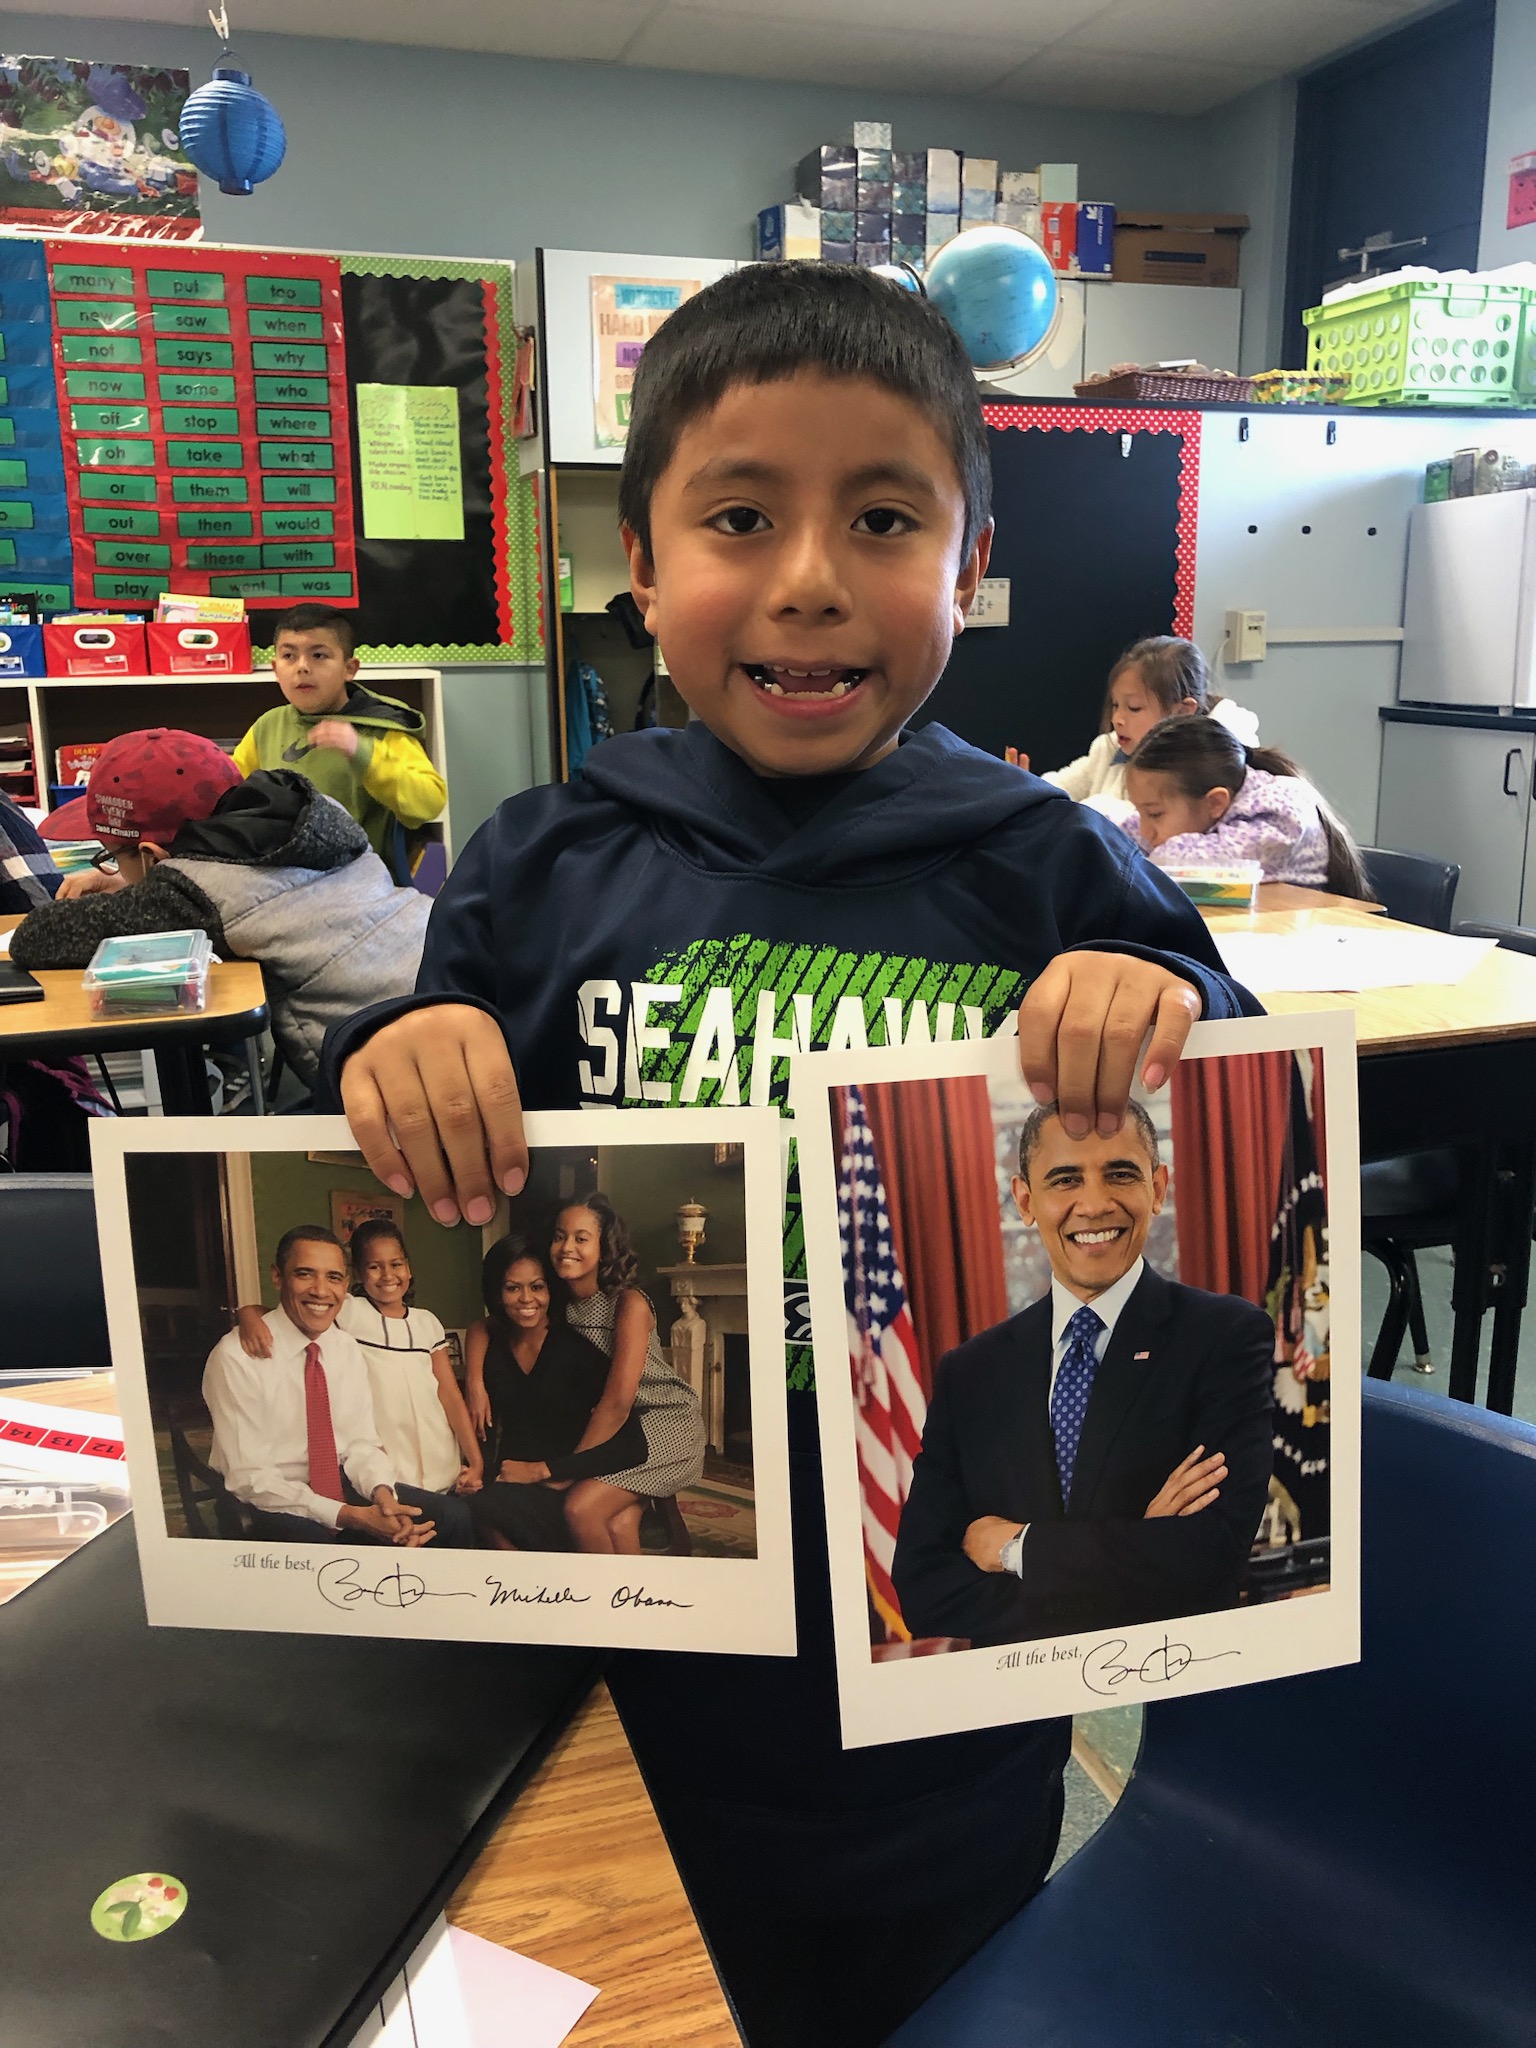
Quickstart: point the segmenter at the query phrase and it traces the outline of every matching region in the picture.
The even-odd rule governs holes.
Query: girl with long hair
[[[1211,691],[1209,668],[1199,647],[1191,640],[1160,634],[1138,640],[1119,657],[1110,671],[1100,731],[1085,755],[1042,777],[1079,802],[1088,802],[1121,821],[1128,815],[1127,764],[1138,743],[1157,725],[1168,718],[1207,716],[1226,726],[1245,745],[1258,742],[1258,720],[1253,713]]]

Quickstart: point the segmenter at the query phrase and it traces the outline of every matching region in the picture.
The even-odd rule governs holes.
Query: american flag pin
[[[1144,1350],[1134,1353],[1133,1362],[1143,1361],[1149,1359],[1150,1355],[1149,1350]]]

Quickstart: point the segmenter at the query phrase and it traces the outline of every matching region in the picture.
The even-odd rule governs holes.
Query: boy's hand
[[[1143,1040],[1152,1033],[1140,1078],[1149,1090],[1162,1086],[1177,1063],[1190,1030],[1201,1014],[1202,998],[1195,986],[1164,968],[1130,956],[1087,951],[1058,954],[1029,988],[1020,1008],[1018,1022],[1021,1066],[1025,1080],[1037,1103],[1059,1102],[1062,1128],[1075,1139],[1095,1128],[1107,1138],[1121,1127]]]
[[[528,1158],[516,1079],[501,1030],[487,1012],[450,1002],[411,1012],[380,1029],[346,1061],[341,1078],[342,1105],[366,1162],[381,1182],[405,1197],[418,1190],[437,1222],[486,1224],[494,1214],[497,1189],[515,1196],[527,1180]]]
[[[348,721],[337,719],[325,719],[318,722],[310,731],[309,742],[312,748],[327,748],[339,750],[349,757],[355,756],[358,746],[358,735],[355,726]]]
[[[115,893],[128,886],[121,876],[102,872],[93,868],[85,868],[64,877],[56,891],[55,900],[71,900],[95,893]]]

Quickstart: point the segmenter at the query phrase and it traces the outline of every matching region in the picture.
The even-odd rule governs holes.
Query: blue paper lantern
[[[185,101],[178,130],[185,157],[230,196],[247,196],[280,167],[287,149],[283,122],[271,103],[254,87],[249,74],[233,66],[216,66],[212,82],[196,89]]]
[[[927,268],[926,293],[955,327],[973,365],[979,369],[1010,366],[1038,351],[1049,338],[1060,302],[1056,276],[1043,250],[1033,240],[1006,226],[981,226],[959,234],[940,249]]]

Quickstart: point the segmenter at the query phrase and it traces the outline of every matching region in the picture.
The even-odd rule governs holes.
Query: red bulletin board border
[[[247,454],[241,470],[251,490],[244,506],[209,503],[206,510],[251,511],[253,532],[246,546],[263,544],[263,512],[281,509],[263,498],[259,460],[259,441],[303,438],[257,432],[254,375],[278,374],[254,368],[251,336],[243,281],[260,276],[319,282],[328,392],[335,497],[326,508],[333,514],[333,565],[314,573],[348,577],[351,590],[328,601],[356,606],[358,586],[353,509],[350,422],[338,257],[325,255],[157,244],[49,239],[48,251],[55,373],[61,422],[78,609],[143,611],[144,598],[97,598],[94,578],[114,567],[96,562],[96,543],[109,537],[85,533],[77,442],[115,436],[72,428],[72,408],[87,401],[69,397],[68,372],[91,366],[64,362],[62,342],[74,332],[60,325],[60,310],[90,301],[86,294],[56,292],[53,281],[60,265],[134,272],[135,336],[146,344],[138,370],[143,374],[151,420],[148,430],[126,432],[114,438],[149,440],[153,443],[154,464],[112,469],[112,475],[154,474],[158,482],[154,506],[162,520],[158,542],[171,548],[171,569],[144,573],[169,575],[174,591],[207,595],[212,579],[240,572],[189,566],[187,548],[218,543],[181,538],[178,514],[199,508],[172,498],[172,478],[200,473],[170,470],[165,444],[172,439],[237,441]],[[157,383],[157,341],[176,338],[155,333],[149,306],[175,302],[150,298],[147,274],[151,269],[221,274],[228,285],[222,305],[232,313],[229,335],[207,337],[233,344],[232,373],[239,412],[237,434],[170,435],[165,430]],[[246,595],[247,610],[288,608],[300,598],[293,592]]]
[[[1180,638],[1193,636],[1202,415],[1198,412],[1163,408],[1121,409],[1024,402],[983,404],[985,425],[996,430],[1168,434],[1181,438],[1176,551],[1176,585],[1173,630]]]
[[[502,435],[495,429],[503,416],[503,386],[501,336],[496,285],[488,280],[480,286],[484,313],[487,371],[488,445],[491,476],[491,509],[495,563],[494,578],[500,637],[509,644],[514,638],[512,600],[506,568],[510,550],[507,505],[509,483]]]

